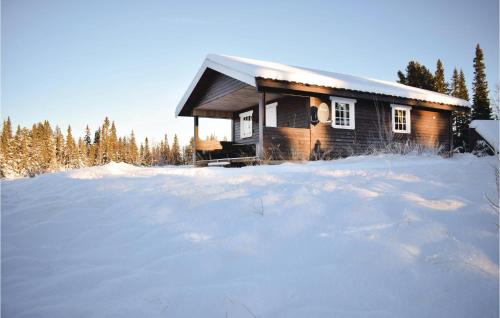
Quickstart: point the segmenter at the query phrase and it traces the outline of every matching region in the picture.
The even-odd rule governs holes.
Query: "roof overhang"
[[[343,93],[339,96],[351,96],[356,95],[362,98],[376,99],[380,101],[389,100],[396,100],[405,101],[411,105],[448,110],[466,111],[470,109],[470,102],[447,95],[404,85],[398,83],[327,72],[308,69],[270,62],[227,56],[209,54],[204,61],[193,80],[177,105],[175,113],[176,117],[180,115],[186,115],[188,111],[184,108],[189,101],[198,84],[207,70],[211,69],[248,85],[260,91],[264,88],[293,92],[305,92],[315,94],[324,94]]]
[[[184,106],[193,92],[196,86],[207,69],[209,68],[218,72],[236,79],[251,86],[256,87],[256,83],[254,77],[250,75],[236,70],[228,67],[215,61],[211,60],[209,55],[205,60],[191,83],[176,107],[175,113],[176,117],[180,114]]]
[[[470,111],[470,107],[431,102],[423,100],[411,98],[407,98],[398,96],[380,94],[368,92],[321,86],[290,82],[273,80],[261,78],[257,78],[256,81],[258,91],[262,91],[286,94],[302,95],[307,96],[317,96],[326,95],[343,97],[348,98],[359,98],[377,101],[378,102],[385,102],[401,104],[425,108],[453,111]]]

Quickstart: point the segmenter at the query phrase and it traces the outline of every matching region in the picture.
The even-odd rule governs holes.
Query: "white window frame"
[[[403,105],[391,104],[391,113],[392,131],[395,133],[401,133],[410,134],[411,132],[411,111],[412,107],[410,106]],[[396,129],[396,123],[395,118],[396,110],[399,110],[404,111],[405,115],[406,123],[406,129]]]
[[[340,97],[330,96],[331,104],[331,119],[332,126],[333,128],[344,129],[349,129],[354,130],[355,128],[355,105],[357,101],[358,100],[345,98]],[[347,104],[349,105],[349,125],[344,125],[336,124],[336,103]]]
[[[272,102],[274,103],[267,104],[266,107],[265,111],[266,113],[265,115],[266,127],[277,127],[277,110],[278,102]],[[268,109],[270,109],[274,108],[274,115],[275,115],[271,123],[271,119],[269,115],[268,117]]]
[[[252,116],[253,114],[253,110],[249,110],[251,111],[244,112],[239,114],[240,120],[240,138],[242,139],[251,137],[253,132],[253,120]],[[246,117],[250,117],[250,124],[251,122],[249,129],[245,124],[244,126],[245,119]]]

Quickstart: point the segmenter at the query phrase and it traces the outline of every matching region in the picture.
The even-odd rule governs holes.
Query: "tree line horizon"
[[[48,120],[31,125],[31,129],[18,125],[14,134],[9,116],[3,123],[0,141],[0,177],[29,176],[66,169],[86,167],[101,165],[113,161],[145,166],[178,165],[192,163],[194,140],[193,136],[187,145],[180,146],[176,133],[170,145],[167,134],[159,143],[151,145],[147,136],[138,146],[133,129],[129,136],[118,136],[115,123],[106,116],[101,126],[92,134],[87,124],[84,136],[75,139],[69,124],[65,136],[57,125],[53,130]],[[474,69],[472,107],[471,112],[453,112],[452,119],[454,142],[454,147],[462,151],[469,151],[467,138],[470,121],[476,119],[492,119],[499,114],[492,112],[486,75],[483,51],[477,43],[473,65]],[[397,74],[399,83],[438,92],[467,100],[470,99],[463,70],[454,68],[450,82],[446,81],[443,62],[438,58],[434,74],[425,66],[414,60],[409,62],[404,73],[398,70]],[[218,140],[214,134],[207,136],[207,140]]]
[[[470,121],[477,119],[496,119],[498,116],[498,105],[493,105],[497,109],[493,110],[489,96],[489,92],[488,83],[486,77],[486,67],[484,61],[484,53],[478,43],[475,48],[475,56],[473,60],[473,67],[474,71],[472,83],[472,107],[470,112],[452,112],[452,123],[454,143],[454,147],[462,151],[469,151],[468,138],[468,132]],[[461,68],[454,67],[450,82],[446,82],[444,65],[441,59],[437,59],[436,68],[434,74],[425,66],[414,60],[410,61],[407,66],[404,73],[401,71],[397,71],[398,82],[406,85],[429,90],[470,101],[469,93],[464,73]],[[493,101],[498,104],[498,99]]]

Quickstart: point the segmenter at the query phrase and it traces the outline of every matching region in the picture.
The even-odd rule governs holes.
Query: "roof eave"
[[[212,55],[208,55],[201,66],[196,75],[176,107],[175,116],[178,117],[182,111],[186,103],[196,87],[199,81],[205,72],[207,68],[209,68],[218,72],[234,78],[251,86],[256,87],[255,78],[251,75],[238,71],[227,66],[221,64],[214,61],[209,57]]]
[[[262,88],[287,89],[305,92],[324,94],[332,94],[331,90],[338,90],[348,92],[352,94],[366,94],[378,96],[384,96],[388,98],[396,98],[409,100],[413,100],[419,102],[435,104],[458,108],[466,110],[470,110],[470,101],[454,98],[461,103],[445,103],[411,97],[378,93],[370,91],[365,91],[350,89],[326,86],[306,84],[306,83],[279,80],[261,77],[257,77],[256,80],[258,90],[261,90]],[[283,84],[287,87],[286,88],[282,86]],[[277,84],[270,84],[275,83]]]

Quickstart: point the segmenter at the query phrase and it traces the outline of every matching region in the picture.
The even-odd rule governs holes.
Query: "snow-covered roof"
[[[209,54],[188,89],[179,103],[176,110],[176,115],[178,115],[207,67],[234,78],[255,87],[256,83],[255,79],[260,78],[291,82],[357,91],[393,96],[450,105],[470,107],[470,103],[468,101],[447,95],[405,85],[399,83],[344,74],[311,69],[278,63],[225,55]]]
[[[499,120],[473,120],[470,125],[470,128],[474,128],[492,147],[494,147],[495,151],[499,152]]]

